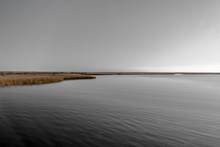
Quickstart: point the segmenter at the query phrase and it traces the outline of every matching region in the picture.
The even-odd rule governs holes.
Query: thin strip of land
[[[46,84],[60,82],[67,80],[90,79],[93,79],[100,75],[149,75],[198,75],[220,75],[220,73],[208,72],[36,72],[8,71],[3,71],[1,72],[0,73],[0,86],[7,86],[26,85],[33,85]]]
[[[18,71],[20,72],[14,71],[0,71],[0,75],[53,75],[62,74],[67,75],[72,74],[89,75],[173,75],[177,74],[192,75],[220,75],[220,72],[52,72],[54,71],[48,72],[43,71],[41,72],[32,72]]]
[[[75,73],[87,75],[175,75],[179,74],[186,75],[220,75],[220,73],[218,72],[75,72]]]

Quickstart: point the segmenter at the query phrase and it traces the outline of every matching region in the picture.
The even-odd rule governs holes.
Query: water
[[[220,76],[101,76],[94,80],[89,80],[71,81],[55,84],[38,86],[22,87],[0,88],[0,146],[90,146],[99,147],[107,146],[116,147],[123,146],[127,147],[166,146],[196,146],[200,147],[205,146],[220,146]]]

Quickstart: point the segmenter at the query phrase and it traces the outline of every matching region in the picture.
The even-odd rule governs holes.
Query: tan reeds
[[[60,82],[66,80],[86,79],[93,79],[97,77],[89,75],[73,74],[29,74],[21,75],[16,74],[14,75],[0,75],[0,86],[7,86],[24,85],[32,85],[47,84],[51,83]]]
[[[23,85],[32,85],[45,84],[59,82],[63,81],[65,79],[61,76],[47,76],[31,75],[10,75],[8,76],[0,76],[0,86],[6,86]]]

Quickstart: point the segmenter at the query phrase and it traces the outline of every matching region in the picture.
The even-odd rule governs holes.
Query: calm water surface
[[[220,76],[101,76],[94,80],[89,80],[71,81],[55,84],[39,86],[22,87],[0,88],[0,146],[82,146],[101,147],[105,146],[118,147],[122,146],[129,147],[166,146],[195,146],[202,147],[213,146],[220,147]]]

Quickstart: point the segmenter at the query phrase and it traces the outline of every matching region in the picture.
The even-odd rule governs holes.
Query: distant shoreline
[[[202,72],[83,72],[85,73],[81,72],[82,73],[78,72],[81,74],[96,75],[220,75],[220,73],[216,73]]]
[[[23,71],[1,71],[0,74],[0,87],[10,86],[27,85],[36,85],[53,83],[60,82],[67,80],[71,80],[88,79],[95,79],[97,75],[98,76],[113,75],[220,75],[220,73],[206,72],[49,72],[45,71],[39,72],[40,71],[36,72],[27,71],[29,72]]]
[[[39,75],[37,74],[44,75],[48,75],[67,74],[72,74],[89,75],[179,75],[177,74],[182,75],[180,74],[187,75],[220,75],[220,72],[187,72],[68,72],[50,71],[51,72],[47,71],[2,71],[1,70],[0,75]]]

